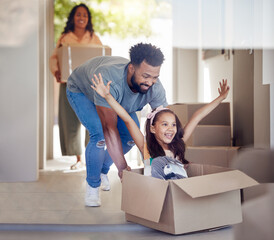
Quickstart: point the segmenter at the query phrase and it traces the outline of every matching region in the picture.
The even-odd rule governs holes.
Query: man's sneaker
[[[99,187],[95,188],[91,187],[87,182],[86,186],[86,190],[85,203],[86,206],[95,207],[99,206],[101,205],[100,194]]]
[[[109,180],[107,174],[105,174],[101,173],[101,189],[104,191],[109,191],[110,189],[110,185]]]

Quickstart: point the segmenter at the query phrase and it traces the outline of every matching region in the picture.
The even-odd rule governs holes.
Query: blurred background
[[[231,136],[232,146],[245,146],[272,149],[274,144],[273,67],[274,55],[273,51],[274,39],[273,18],[274,2],[270,0],[205,0],[145,0],[95,0],[91,1],[47,0],[27,0],[23,2],[19,0],[10,1],[2,0],[0,12],[0,37],[1,115],[1,129],[0,148],[1,156],[0,169],[6,169],[0,175],[0,180],[14,181],[18,180],[31,181],[38,179],[40,169],[45,169],[48,161],[60,156],[58,148],[54,142],[55,136],[57,105],[57,86],[49,70],[49,58],[62,31],[71,7],[83,1],[91,10],[95,30],[104,44],[111,47],[113,55],[127,57],[130,46],[139,42],[149,42],[161,48],[166,58],[161,70],[161,80],[166,90],[168,103],[209,102],[217,96],[218,82],[225,77],[232,88],[227,100],[230,104],[231,112]],[[146,115],[141,113],[141,117]]]

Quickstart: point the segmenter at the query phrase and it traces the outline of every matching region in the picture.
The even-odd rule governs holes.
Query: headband
[[[154,118],[155,117],[157,113],[161,112],[163,110],[170,110],[168,108],[164,108],[162,105],[158,107],[157,106],[156,110],[155,110],[152,112],[148,114],[147,115],[147,119],[150,119],[150,125],[152,125]]]

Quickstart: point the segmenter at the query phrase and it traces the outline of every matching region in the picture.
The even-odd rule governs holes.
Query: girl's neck
[[[166,144],[160,144],[162,148],[164,151],[168,151],[169,150],[169,146]]]
[[[73,33],[76,35],[79,41],[82,40],[83,37],[86,31],[85,29],[81,28],[75,28]]]
[[[174,153],[170,150],[164,150],[165,154],[165,156],[167,156],[173,158],[174,158]]]

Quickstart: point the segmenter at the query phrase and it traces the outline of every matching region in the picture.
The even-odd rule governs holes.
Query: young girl
[[[196,111],[183,129],[177,115],[167,108],[159,107],[147,115],[146,130],[146,138],[147,148],[151,157],[151,176],[162,179],[178,179],[187,177],[184,164],[189,162],[184,158],[185,148],[185,143],[189,138],[200,121],[221,103],[227,96],[229,91],[229,87],[227,84],[227,80],[223,80],[219,84],[220,86],[218,90],[219,96],[214,100]],[[105,86],[101,75],[100,73],[98,78],[95,74],[92,80],[94,86],[91,86],[99,95],[106,99],[109,105],[114,109],[117,114],[125,123],[136,145],[144,157],[144,152],[145,140],[143,135],[139,128],[134,121],[126,111],[112,96],[109,92],[111,81],[106,84]]]

